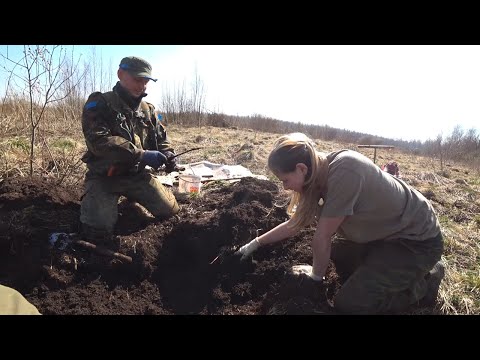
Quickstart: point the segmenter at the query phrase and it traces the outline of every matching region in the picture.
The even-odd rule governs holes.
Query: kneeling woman
[[[304,273],[319,282],[323,279],[331,257],[340,275],[346,275],[347,279],[335,297],[334,304],[336,310],[341,313],[362,314],[388,313],[403,311],[411,305],[419,302],[430,305],[435,301],[440,283],[444,275],[444,267],[440,260],[443,250],[443,240],[439,223],[432,205],[424,196],[401,180],[384,172],[368,158],[354,150],[344,150],[328,153],[316,152],[314,142],[301,132],[282,136],[276,142],[268,160],[268,167],[283,184],[284,188],[292,191],[292,197],[287,210],[291,218],[240,248],[239,252],[245,257],[251,255],[258,247],[286,239],[297,234],[301,228],[316,222],[317,226],[312,240],[313,266],[303,265],[293,266],[294,273]]]

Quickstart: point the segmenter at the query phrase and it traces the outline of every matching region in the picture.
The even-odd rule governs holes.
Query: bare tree
[[[168,90],[168,89],[164,87],[163,92],[162,101],[160,111],[163,112],[164,116],[164,121],[167,123],[172,122],[173,124],[173,117],[175,112],[174,103],[172,95]]]
[[[196,125],[200,127],[202,124],[202,118],[204,111],[203,111],[205,104],[205,100],[204,85],[198,74],[197,68],[195,68],[194,79],[192,86],[192,97],[191,101],[192,107],[192,111]]]
[[[458,159],[461,154],[462,150],[461,148],[464,134],[462,127],[460,125],[456,125],[453,130],[451,134],[446,138],[445,145],[446,150],[445,153],[446,157],[453,159]]]
[[[445,147],[445,143],[443,139],[443,135],[441,133],[437,135],[437,136],[434,143],[435,144],[435,148],[434,148],[436,153],[439,157],[440,161],[440,171],[443,172],[444,168],[444,161]]]
[[[88,63],[85,63],[85,67],[89,69],[88,74],[90,75],[89,82],[90,88],[89,93],[96,91],[106,92],[110,90],[113,84],[113,75],[110,70],[112,67],[112,58],[109,59],[109,67],[105,67],[104,59],[102,52],[98,57],[96,46],[92,46],[89,51],[91,51],[90,56]]]
[[[186,117],[188,110],[187,101],[187,97],[185,87],[185,81],[184,81],[181,86],[175,87],[174,88],[176,111],[178,115],[178,122],[181,124],[185,124],[187,121]]]
[[[23,45],[22,57],[18,60],[11,59],[8,54],[6,55],[0,54],[7,62],[5,69],[12,75],[13,85],[22,95],[28,99],[29,107],[29,112],[28,117],[30,124],[30,168],[29,175],[33,176],[34,148],[37,128],[45,116],[48,105],[65,99],[70,93],[75,86],[64,89],[64,84],[72,78],[74,74],[78,64],[73,66],[68,72],[64,72],[67,62],[67,52],[65,47],[58,45]],[[71,63],[73,64],[73,49]]]
[[[469,154],[471,156],[479,156],[480,144],[480,134],[478,134],[476,129],[472,128],[467,131],[467,132],[463,140],[464,144],[464,148],[465,152]]]

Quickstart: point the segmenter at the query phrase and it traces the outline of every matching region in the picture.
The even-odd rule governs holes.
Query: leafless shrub
[[[30,177],[33,173],[34,152],[38,127],[50,109],[49,105],[67,98],[72,89],[65,90],[64,86],[72,77],[75,72],[76,65],[69,71],[65,71],[68,60],[66,50],[63,46],[42,46],[38,45],[34,46],[25,45],[23,49],[23,56],[19,59],[13,59],[8,56],[1,54],[8,64],[4,68],[11,76],[12,82],[11,87],[16,90],[20,97],[24,99],[28,102],[28,112],[27,117],[29,122],[30,134],[30,167],[29,171]]]

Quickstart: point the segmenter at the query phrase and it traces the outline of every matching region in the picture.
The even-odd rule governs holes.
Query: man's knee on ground
[[[151,213],[158,219],[165,219],[177,214],[180,210],[180,208],[178,204],[175,199],[171,204],[168,204],[168,206],[164,206],[160,209],[154,213]]]

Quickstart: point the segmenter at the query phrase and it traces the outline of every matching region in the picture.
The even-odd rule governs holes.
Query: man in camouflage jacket
[[[156,217],[165,218],[176,214],[180,209],[171,191],[165,188],[144,166],[157,169],[164,165],[167,171],[172,171],[176,167],[173,148],[168,140],[165,127],[156,119],[154,105],[141,100],[147,95],[145,91],[149,80],[156,81],[152,78],[150,63],[138,57],[125,57],[121,62],[117,73],[119,80],[112,90],[105,93],[95,92],[90,95],[84,106],[82,116],[82,127],[88,151],[82,158],[87,167],[85,182],[85,191],[81,204],[81,230],[84,238],[95,243],[114,247],[113,232],[118,216],[118,200],[121,195],[142,205]]]

